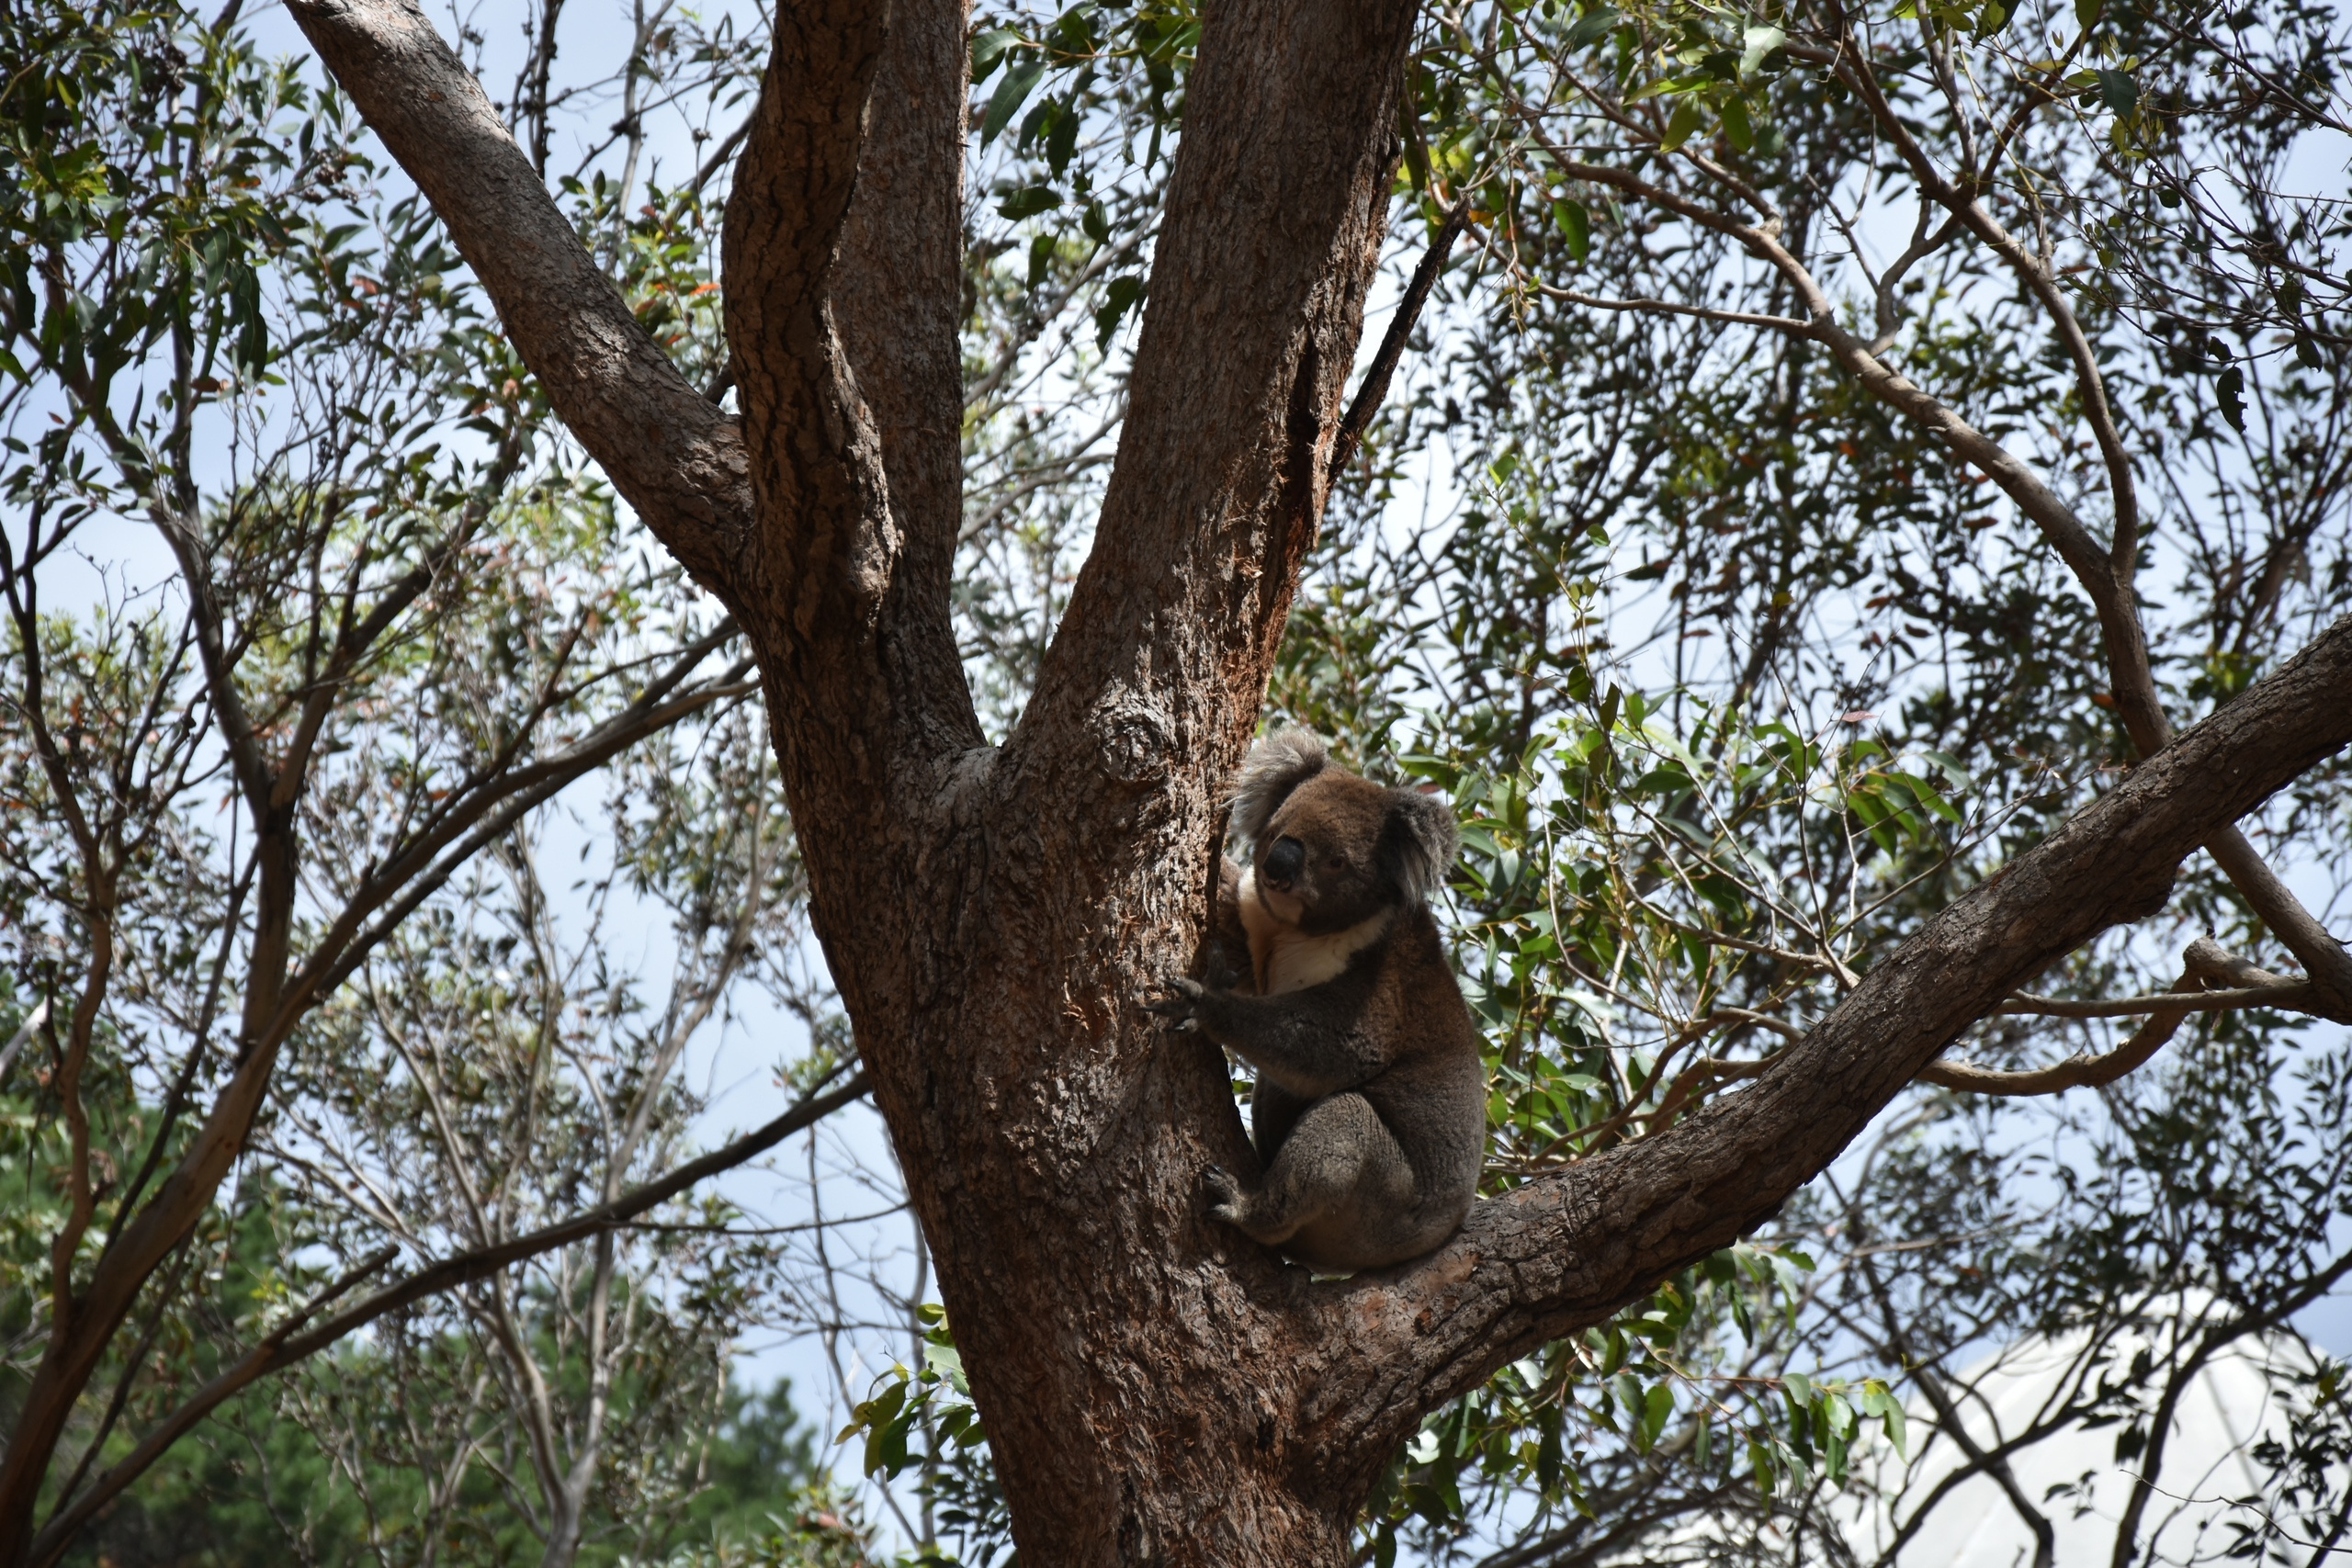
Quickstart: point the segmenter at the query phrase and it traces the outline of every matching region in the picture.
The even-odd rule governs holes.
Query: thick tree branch
[[[374,130],[430,201],[492,299],[511,341],[539,379],[553,407],[644,521],[703,584],[728,599],[734,570],[751,547],[752,504],[748,463],[736,424],[684,378],[641,326],[549,196],[531,160],[514,142],[480,86],[412,0],[291,0],[289,8],[322,59]]]
[[[1405,0],[1357,6],[1237,4],[1222,7],[1203,33],[1131,378],[1132,399],[1098,534],[1007,760],[1054,775],[1066,766],[1115,781],[1114,810],[1128,792],[1159,792],[1180,773],[1206,786],[1226,777],[1251,728],[1301,566],[1320,520],[1333,443],[1385,220],[1399,88],[1416,7]]]
[[[867,103],[886,37],[885,8],[848,0],[780,13],[771,59],[727,209],[724,234],[728,333],[748,429],[765,543],[786,558],[770,580],[757,625],[778,623],[806,641],[844,615],[853,626],[871,626],[899,554],[877,429],[855,381],[839,331],[832,291],[865,136]]]
[[[1746,1090],[1718,1099],[1675,1129],[1591,1159],[1477,1208],[1457,1239],[1419,1265],[1313,1292],[1302,1303],[1349,1352],[1318,1392],[1307,1429],[1333,1434],[1325,1458],[1345,1465],[1367,1438],[1405,1433],[1414,1418],[1533,1347],[1600,1319],[1663,1278],[1763,1224],[1970,1023],[1996,1010],[2018,984],[2112,924],[2146,918],[2164,905],[2179,863],[2214,832],[2352,741],[2352,617],[2344,618],[2277,671],[2143,763],[1996,880],[1961,898],[1870,974],[1842,1003]]]
[[[976,747],[980,739],[948,620],[948,586],[961,501],[960,198],[965,62],[961,6],[950,0],[905,0],[885,11],[862,0],[833,0],[779,12],[770,62],[727,208],[724,238],[728,331],[761,520],[761,569],[737,589],[756,610],[747,621],[771,682],[787,678],[801,700],[776,711],[787,792],[796,812],[846,807],[828,819],[847,832],[908,782],[895,769]],[[807,840],[821,904],[831,869],[822,835]],[[854,738],[857,761],[844,775],[831,752]],[[894,95],[887,114],[868,111],[879,82]]]
[[[759,559],[735,583],[746,632],[758,655],[782,778],[809,876],[811,913],[898,1138],[901,1087],[954,1057],[914,1048],[907,1010],[939,992],[956,960],[930,930],[946,886],[927,869],[959,847],[940,818],[989,764],[949,622],[949,575],[961,502],[959,351],[962,14],[956,0],[904,0],[888,13],[862,0],[824,0],[777,14],[772,53],[727,207],[723,233],[728,333],[759,516]],[[872,108],[879,83],[904,100]]]
[[[879,438],[892,515],[906,542],[899,617],[922,610],[939,621],[928,633],[953,652],[944,615],[963,493],[962,209],[967,69],[965,0],[894,0],[870,97],[882,111],[869,114],[834,285],[833,305],[848,362]]]

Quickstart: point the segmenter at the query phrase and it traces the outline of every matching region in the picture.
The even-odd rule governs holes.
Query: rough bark
[[[935,1258],[1028,1560],[1046,1563],[1339,1563],[1364,1493],[1420,1414],[1544,1339],[1591,1321],[1769,1216],[1956,1035],[2022,980],[2105,927],[2156,908],[2183,854],[2351,737],[2352,623],[2148,762],[2009,872],[1938,918],[1767,1075],[1678,1127],[1479,1207],[1464,1234],[1429,1260],[1381,1276],[1321,1284],[1203,1215],[1202,1168],[1248,1158],[1219,1055],[1133,1008],[1148,976],[1189,958],[1209,904],[1222,784],[1253,724],[1300,565],[1312,537],[1385,207],[1411,0],[1228,0],[1207,17],[1135,365],[1133,399],[1097,539],[1027,715],[1001,751],[983,746],[955,655],[944,590],[957,511],[955,236],[964,101],[961,7],[952,0],[788,7],[727,215],[726,287],[744,438],[690,399],[594,272],[463,73],[405,0],[294,0],[303,28],[390,147],[425,187],[575,431],[663,539],[733,606],[761,659],[779,760],[812,884],[812,913]]]

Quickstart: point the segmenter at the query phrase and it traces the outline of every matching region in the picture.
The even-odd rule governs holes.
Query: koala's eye
[[[1344,871],[1348,865],[1347,856],[1335,854],[1329,857],[1327,862],[1328,868],[1334,872]]]

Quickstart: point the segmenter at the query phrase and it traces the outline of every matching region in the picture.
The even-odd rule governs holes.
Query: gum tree
[[[2352,1011],[2352,960],[2250,858],[2233,823],[2352,738],[2337,693],[2352,671],[2352,626],[2340,623],[2209,719],[2172,736],[2138,676],[2129,530],[2103,544],[2043,503],[2030,468],[1888,370],[1801,289],[1802,320],[1868,388],[2034,511],[2090,590],[2142,761],[2109,793],[1928,921],[1755,1079],[1661,1132],[1529,1180],[1489,1203],[1432,1258],[1383,1275],[1317,1282],[1204,1220],[1200,1170],[1247,1156],[1222,1061],[1135,1010],[1156,977],[1192,961],[1217,847],[1219,789],[1255,727],[1300,570],[1319,525],[1396,164],[1413,6],[1235,6],[1204,18],[1159,222],[1123,433],[1087,561],[1019,719],[1001,746],[985,745],[951,631],[949,575],[959,528],[966,17],[955,5],[810,5],[780,14],[764,87],[734,171],[724,243],[733,416],[684,378],[629,315],[476,85],[416,10],[393,0],[309,0],[292,8],[328,67],[435,206],[555,410],[678,560],[733,615],[757,660],[819,933],[933,1256],[1023,1550],[1042,1562],[1342,1562],[1357,1512],[1420,1416],[1545,1341],[1596,1321],[1770,1216],[1971,1023],[2098,932],[2160,908],[2184,858],[2211,845],[2306,964],[2310,1011]],[[1780,242],[1766,217],[1718,229],[1768,261]],[[1681,197],[1629,173],[1616,186],[1676,212]]]

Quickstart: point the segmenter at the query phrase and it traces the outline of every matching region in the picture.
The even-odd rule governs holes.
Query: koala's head
[[[1254,746],[1237,780],[1232,825],[1236,835],[1250,843],[1260,900],[1278,918],[1313,934],[1342,931],[1385,909],[1423,900],[1443,882],[1459,850],[1453,814],[1442,801],[1411,789],[1385,789],[1330,763],[1325,743],[1306,729],[1292,728],[1268,737]]]

